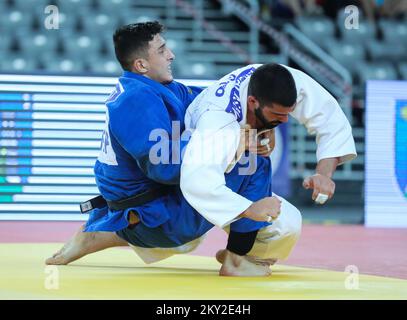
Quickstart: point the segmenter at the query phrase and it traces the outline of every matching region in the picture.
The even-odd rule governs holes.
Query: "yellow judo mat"
[[[89,255],[66,266],[46,266],[43,261],[63,245],[61,244],[23,244],[0,244],[0,299],[134,299],[138,300],[179,299],[188,300],[211,299],[262,299],[270,300],[281,299],[407,299],[407,280],[396,279],[365,275],[358,275],[341,272],[277,265],[272,267],[273,273],[271,277],[261,277],[235,278],[218,276],[219,265],[214,258],[186,255],[179,255],[151,265],[145,265],[132,250],[117,248],[109,249]]]

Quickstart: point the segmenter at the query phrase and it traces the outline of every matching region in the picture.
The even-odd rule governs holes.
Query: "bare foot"
[[[90,253],[96,252],[107,248],[119,246],[128,246],[128,243],[120,238],[114,232],[83,232],[84,224],[67,243],[56,253],[44,262],[48,265],[65,265],[82,257]]]
[[[277,261],[277,259],[260,259],[250,256],[244,256],[251,262],[257,264],[261,264],[269,266],[274,265]],[[226,249],[222,249],[216,252],[216,260],[221,264],[225,263],[224,262],[227,251]]]
[[[240,256],[229,251],[225,250],[223,263],[219,273],[220,276],[271,276],[271,271],[269,267],[265,265],[261,264],[256,264],[248,260],[246,256]]]

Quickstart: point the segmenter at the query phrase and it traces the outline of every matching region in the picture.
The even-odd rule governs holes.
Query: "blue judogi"
[[[200,92],[199,88],[185,86],[174,81],[167,85],[163,85],[146,77],[130,72],[124,72],[115,90],[107,100],[107,125],[102,138],[101,153],[94,167],[96,182],[101,194],[105,199],[114,201],[129,197],[157,187],[162,184],[173,185],[173,190],[166,195],[141,206],[115,211],[107,207],[93,210],[85,227],[85,232],[98,231],[116,232],[122,237],[134,245],[145,247],[173,247],[190,241],[204,234],[213,226],[189,205],[183,197],[179,188],[180,164],[171,160],[178,155],[172,154],[173,144],[177,144],[175,150],[182,150],[188,141],[172,140],[172,121],[178,121],[182,132],[184,128],[184,116],[187,107]],[[258,169],[253,176],[238,176],[237,171],[238,166],[226,176],[227,185],[233,190],[253,201],[271,195],[271,169],[269,159],[258,157]],[[157,129],[164,130],[168,135],[168,154],[169,164],[152,164],[149,157],[150,149],[158,142],[149,139],[151,132]],[[245,219],[241,219],[231,224],[231,230],[243,232],[253,231],[267,224]],[[135,228],[129,230],[127,217],[130,210],[136,211],[141,221]],[[261,179],[259,174],[257,185],[254,178],[261,171]]]
[[[172,151],[172,121],[179,121],[182,130],[184,130],[184,117],[186,108],[195,97],[200,93],[201,89],[196,87],[187,87],[174,81],[167,85],[163,85],[146,77],[127,71],[120,78],[115,90],[106,101],[107,109],[107,125],[102,138],[100,155],[94,166],[95,179],[100,192],[105,199],[115,201],[135,195],[154,188],[163,183],[164,184],[179,185],[180,164],[173,164],[171,154],[169,156],[169,164],[152,165],[149,159],[149,151],[156,141],[149,141],[150,132],[158,128],[167,132],[169,139],[169,151]],[[127,216],[129,210],[112,211],[106,208],[93,210],[86,225],[85,231],[118,231],[128,226]],[[145,215],[139,215],[143,223],[150,227],[155,227],[162,223],[168,218],[162,208],[156,208],[160,209]],[[181,150],[187,142],[178,141]]]

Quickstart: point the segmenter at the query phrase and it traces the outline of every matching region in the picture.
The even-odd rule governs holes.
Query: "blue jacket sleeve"
[[[145,173],[147,177],[157,182],[165,184],[179,184],[181,161],[181,152],[186,145],[188,141],[180,141],[180,136],[172,136],[172,123],[168,111],[161,98],[151,89],[145,88],[135,96],[131,94],[124,99],[117,108],[109,110],[110,126],[111,131],[120,144],[137,162],[141,170]]]

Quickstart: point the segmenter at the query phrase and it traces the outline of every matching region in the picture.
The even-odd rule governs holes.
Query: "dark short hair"
[[[290,107],[294,105],[297,99],[297,91],[294,79],[289,70],[279,64],[269,63],[261,66],[255,70],[251,77],[249,84],[248,94],[253,96],[260,102],[260,106],[269,105],[273,103],[279,104],[285,107]]]
[[[131,71],[131,67],[135,58],[142,56],[147,57],[148,44],[154,37],[154,36],[163,32],[164,28],[158,21],[151,21],[153,22],[148,22],[129,24],[121,27],[116,30],[113,36],[113,39],[116,57],[124,70]]]

